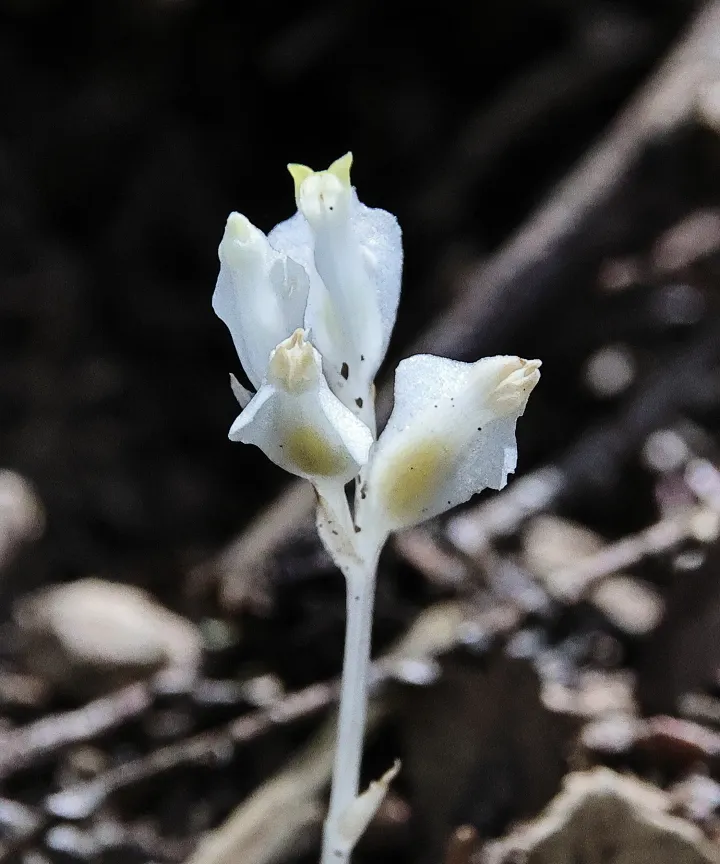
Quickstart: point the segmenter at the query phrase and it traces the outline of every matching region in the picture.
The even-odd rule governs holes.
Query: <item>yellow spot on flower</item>
[[[431,502],[437,490],[449,472],[454,455],[445,442],[436,437],[413,442],[400,450],[393,456],[387,470],[380,478],[380,489],[381,497],[390,515],[401,522],[409,522],[421,516],[423,511]]]
[[[337,475],[345,468],[346,460],[332,446],[328,440],[313,427],[305,425],[296,427],[288,435],[285,442],[285,452],[300,470],[309,475],[323,476],[328,477]]]

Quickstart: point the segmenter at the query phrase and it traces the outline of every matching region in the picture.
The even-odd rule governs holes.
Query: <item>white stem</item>
[[[373,610],[378,552],[372,553],[360,563],[353,565],[346,561],[342,567],[346,580],[346,598],[347,618],[338,725],[338,733],[329,810],[324,829],[321,864],[348,864],[352,850],[341,830],[341,818],[358,795],[360,773],[367,707]]]

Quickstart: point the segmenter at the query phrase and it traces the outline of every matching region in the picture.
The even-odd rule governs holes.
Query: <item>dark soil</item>
[[[323,166],[351,147],[355,155],[353,179],[366,203],[394,211],[404,229],[406,263],[402,304],[385,376],[423,330],[443,326],[445,309],[587,153],[673,45],[696,11],[693,2],[521,0],[427,6],[373,2],[280,7],[204,0],[139,0],[103,3],[8,0],[0,5],[0,448],[0,463],[32,481],[47,513],[47,528],[2,573],[0,724],[7,732],[84,705],[95,695],[47,681],[31,665],[12,618],[16,600],[43,586],[95,575],[144,587],[166,606],[205,628],[224,626],[228,644],[205,652],[203,675],[222,689],[219,697],[152,690],[146,705],[105,732],[1,768],[0,861],[179,862],[252,791],[281,767],[317,727],[322,710],[271,730],[248,745],[222,752],[226,723],[253,709],[232,683],[271,673],[290,692],[330,679],[339,672],[344,622],[343,584],[312,536],[303,533],[276,553],[267,569],[267,603],[242,610],[225,609],[215,582],[196,574],[282,490],[287,478],[255,451],[226,441],[235,408],[226,373],[239,371],[228,334],[210,309],[220,236],[229,210],[239,209],[267,231],[294,210],[288,160]],[[502,327],[475,327],[445,353],[468,360],[492,352],[542,358],[543,379],[519,428],[520,478],[550,464],[564,472],[562,490],[545,510],[591,528],[612,542],[640,532],[698,494],[683,470],[657,471],[643,455],[651,432],[672,428],[702,464],[720,469],[720,241],[702,244],[702,226],[720,214],[718,133],[693,115],[668,134],[648,137],[611,193],[566,230],[562,243],[516,287]],[[565,720],[522,720],[541,685],[507,659],[520,634],[559,656],[573,683],[581,670],[635,672],[640,715],[676,714],[688,693],[720,698],[717,545],[691,538],[668,553],[640,557],[628,572],[654,586],[667,605],[663,624],[642,639],[626,632],[587,599],[520,613],[513,629],[455,649],[443,661],[439,690],[396,684],[399,703],[372,741],[365,770],[370,779],[399,754],[407,763],[392,801],[356,861],[441,863],[451,829],[472,822],[483,837],[501,836],[517,819],[536,815],[578,757]],[[491,571],[498,562],[519,561],[523,518],[515,529],[492,539],[493,561],[457,586],[442,584],[398,546],[383,559],[377,606],[375,644],[381,652],[431,603],[458,595],[489,606],[508,603]],[[82,820],[65,819],[47,809],[47,795],[209,729],[219,734],[207,757],[127,781]],[[612,755],[595,752],[582,758],[632,769],[666,788],[699,762],[717,780],[717,756],[683,750],[676,730]],[[687,255],[669,255],[670,233],[692,216]],[[439,524],[428,534],[446,554],[468,563]],[[615,389],[603,394],[587,369],[592,358]],[[315,834],[287,860],[316,861]],[[454,747],[466,754],[455,771],[437,769]],[[117,841],[92,846],[101,825],[112,825]],[[43,685],[35,695],[9,690],[9,680]],[[503,704],[497,723],[483,720],[487,702]],[[683,585],[677,574],[697,555]]]

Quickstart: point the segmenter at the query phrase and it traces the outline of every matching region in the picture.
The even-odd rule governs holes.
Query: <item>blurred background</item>
[[[498,352],[543,359],[543,379],[519,428],[520,465],[507,491],[398,539],[385,557],[378,595],[375,647],[388,660],[378,671],[375,730],[368,753],[368,779],[402,756],[404,770],[356,860],[456,864],[510,860],[516,821],[536,817],[571,770],[609,764],[652,780],[696,833],[688,862],[716,856],[720,731],[719,426],[720,416],[720,6],[687,0],[508,0],[504,2],[243,4],[213,0],[0,1],[0,861],[182,861],[243,802],[260,800],[260,818],[242,811],[225,852],[205,845],[195,863],[315,861],[327,771],[310,780],[302,765],[324,766],[329,750],[321,735],[340,665],[344,615],[342,582],[308,529],[308,497],[255,450],[226,441],[236,409],[227,374],[240,371],[229,336],[210,308],[226,214],[237,209],[266,231],[295,211],[289,160],[322,168],[351,148],[354,182],[364,203],[393,211],[403,226],[406,264],[398,323],[380,385],[402,357],[419,349],[467,360]],[[271,784],[300,752],[294,797],[285,801]]]

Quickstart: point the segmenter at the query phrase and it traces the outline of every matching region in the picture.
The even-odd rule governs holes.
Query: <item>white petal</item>
[[[213,308],[229,329],[242,365],[250,381],[257,388],[262,382],[270,353],[276,345],[302,325],[309,287],[308,277],[301,265],[271,247],[266,237],[242,215],[234,213],[229,216],[223,239],[219,248],[220,270],[213,298]]]
[[[323,357],[323,371],[333,392],[341,398],[366,424],[370,418],[363,415],[354,401],[359,395],[364,402],[364,386],[359,387],[357,396],[352,396],[342,372],[348,355],[356,356],[352,344],[353,334],[345,327],[336,307],[315,267],[314,248],[314,236],[309,224],[301,212],[297,212],[294,216],[277,225],[268,236],[268,240],[275,249],[296,261],[303,267],[309,278],[309,290],[303,326],[311,333],[311,338]]]
[[[252,392],[243,386],[234,374],[230,373],[230,385],[233,393],[241,409],[244,409],[249,403],[253,396]]]
[[[357,239],[364,251],[366,265],[373,279],[380,313],[382,333],[382,358],[385,355],[396,318],[400,294],[403,260],[402,239],[401,229],[395,216],[384,210],[365,206],[354,197],[356,204],[353,212],[352,219]]]
[[[402,245],[400,229],[395,217],[382,210],[369,208],[359,201],[355,192],[351,189],[347,209],[339,213],[337,219],[313,225],[315,266],[352,341],[353,355],[347,356],[348,365],[359,362],[358,377],[368,383],[373,380],[386,352],[396,315],[399,300],[402,265]],[[307,319],[306,326],[315,329],[315,322]]]
[[[367,459],[373,440],[371,433],[331,392],[321,372],[319,355],[299,332],[276,348],[269,366],[269,378],[236,420],[229,433],[231,440],[254,444],[261,448],[271,460],[287,471],[310,480],[320,489],[329,482],[343,485],[355,477]]]
[[[375,530],[391,530],[412,525],[445,511],[485,488],[501,489],[516,466],[515,425],[539,376],[539,361],[526,361],[516,357],[495,357],[468,364],[428,355],[418,355],[402,362],[398,367],[395,384],[395,406],[387,426],[379,440],[368,471],[365,493],[368,500],[364,512],[376,521]]]
[[[326,171],[314,172],[300,166],[292,166],[300,212],[274,229],[269,238],[272,245],[302,263],[311,278],[305,324],[322,355],[327,378],[332,389],[353,412],[371,424],[373,416],[371,386],[387,349],[398,306],[402,267],[402,242],[400,228],[394,216],[382,210],[369,208],[360,203],[349,181],[349,154]]]
[[[318,503],[316,513],[316,527],[321,541],[335,563],[344,573],[349,574],[356,572],[365,565],[359,556],[356,546],[356,535],[343,486],[323,484],[324,488],[318,488]]]

